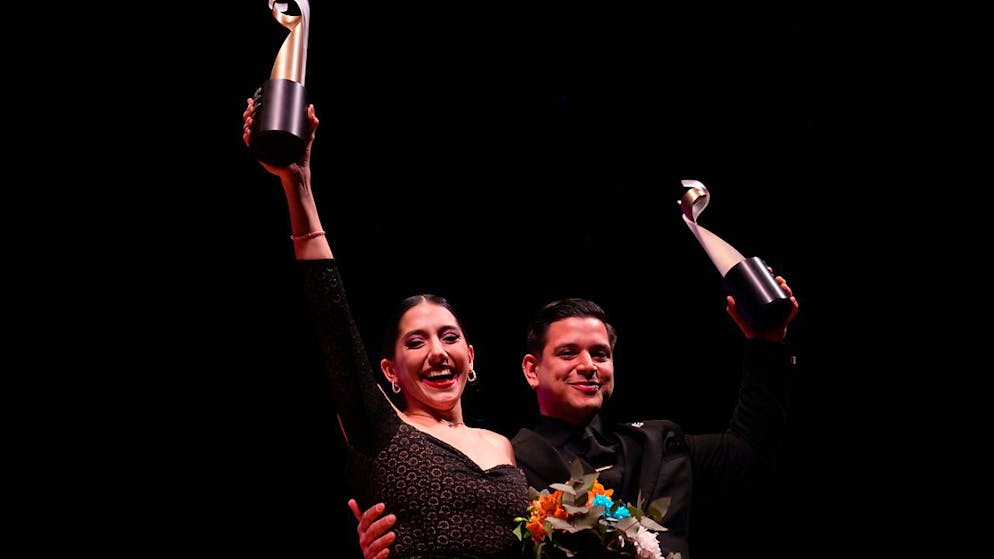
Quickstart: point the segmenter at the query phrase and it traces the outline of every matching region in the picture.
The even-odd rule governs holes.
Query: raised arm
[[[267,171],[279,178],[285,194],[289,212],[292,240],[297,259],[300,263],[306,295],[313,315],[324,360],[325,370],[331,382],[331,391],[342,430],[349,445],[366,454],[376,453],[390,437],[399,420],[377,384],[347,303],[343,286],[325,232],[322,227],[311,185],[310,157],[319,122],[312,104],[307,110],[309,137],[303,154],[299,160],[284,167],[278,167],[259,162]],[[254,103],[249,98],[243,116],[243,139],[247,146],[250,140]]]
[[[750,482],[761,468],[768,466],[782,438],[786,417],[790,370],[793,364],[793,358],[784,342],[788,326],[797,314],[798,304],[784,278],[777,275],[776,279],[792,302],[794,308],[782,325],[763,332],[753,330],[739,312],[732,297],[728,297],[727,311],[746,337],[741,383],[738,398],[727,430],[722,433],[688,436],[687,440],[693,462],[695,475],[695,492],[698,496],[711,497],[730,491]]]
[[[310,157],[319,122],[313,105],[309,105],[307,109],[309,136],[304,152],[300,160],[285,167],[278,167],[259,162],[265,169],[279,178],[287,199],[294,250],[298,260],[332,259],[333,255],[323,231],[311,187]],[[248,146],[251,135],[252,117],[255,109],[253,99],[249,98],[243,116],[243,140]]]

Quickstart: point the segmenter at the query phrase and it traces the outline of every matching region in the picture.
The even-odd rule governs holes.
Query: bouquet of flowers
[[[646,507],[640,495],[637,506],[612,500],[614,490],[605,488],[597,479],[598,473],[584,474],[577,461],[569,463],[571,478],[568,482],[554,484],[540,492],[529,488],[531,502],[525,515],[514,519],[517,525],[513,532],[522,543],[524,550],[532,553],[535,559],[589,558],[602,557],[629,557],[641,559],[680,559],[680,553],[665,553],[660,548],[656,533],[668,530],[659,523],[669,506],[670,498],[664,497],[654,501]]]

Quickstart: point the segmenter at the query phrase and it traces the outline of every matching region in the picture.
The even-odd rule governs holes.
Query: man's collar
[[[557,418],[543,415],[539,415],[534,430],[554,446],[558,447],[564,444],[573,437],[580,438],[583,432],[588,426],[599,434],[603,436],[603,429],[601,419],[599,415],[595,415],[587,425],[574,425]]]

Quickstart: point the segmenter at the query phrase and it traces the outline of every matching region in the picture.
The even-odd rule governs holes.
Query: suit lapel
[[[632,427],[628,424],[619,424],[616,429],[623,448],[626,471],[628,473],[634,471],[634,460],[640,460],[638,487],[642,497],[648,500],[654,495],[659,481],[658,474],[662,456],[661,436],[658,429],[649,429]],[[637,499],[637,495],[632,497],[633,503]]]
[[[542,490],[552,483],[564,483],[569,479],[570,475],[567,463],[563,459],[555,448],[548,443],[543,437],[528,429],[521,429],[515,436],[512,442],[516,460],[519,466],[541,479],[542,486],[535,489]],[[529,480],[533,482],[539,480]]]

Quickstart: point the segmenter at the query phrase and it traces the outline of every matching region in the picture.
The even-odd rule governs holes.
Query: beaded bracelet
[[[325,235],[325,231],[320,230],[298,235],[291,235],[290,237],[292,241],[301,241],[308,240],[319,237]]]

